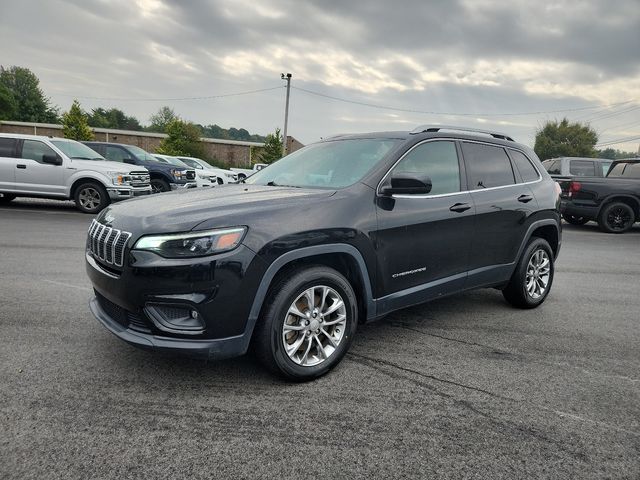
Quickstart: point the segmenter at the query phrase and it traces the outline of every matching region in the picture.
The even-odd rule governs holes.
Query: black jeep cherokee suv
[[[413,131],[339,136],[316,143],[291,154],[247,179],[246,183],[210,190],[180,191],[158,197],[131,200],[105,209],[89,227],[86,254],[87,270],[96,292],[89,306],[99,321],[119,338],[139,347],[217,358],[243,355],[251,345],[266,365],[292,379],[303,380],[323,375],[340,361],[354,338],[357,324],[380,318],[392,311],[470,289],[489,287],[501,288],[508,303],[530,309],[543,303],[550,290],[561,239],[557,186],[530,149],[501,134],[448,127],[420,127]]]

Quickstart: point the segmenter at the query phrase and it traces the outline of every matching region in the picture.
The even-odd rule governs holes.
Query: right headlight
[[[151,251],[167,258],[177,258],[200,257],[224,252],[232,250],[240,244],[246,232],[247,227],[233,227],[229,228],[173,234],[143,236],[134,244],[134,249]]]

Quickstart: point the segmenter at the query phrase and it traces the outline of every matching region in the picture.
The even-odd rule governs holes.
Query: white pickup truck
[[[238,174],[238,181],[244,180],[250,176],[268,166],[269,164],[259,163],[254,164],[252,169],[234,168],[230,169]]]
[[[111,202],[151,194],[149,171],[143,167],[108,161],[87,146],[69,139],[31,135],[9,134],[0,134],[0,203],[7,203],[17,197],[33,197],[55,199],[73,199],[78,209],[86,213],[96,214]]]

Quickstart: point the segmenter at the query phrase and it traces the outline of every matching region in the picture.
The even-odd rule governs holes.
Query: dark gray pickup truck
[[[562,196],[560,208],[564,219],[568,222],[575,225],[582,225],[591,220],[597,221],[601,229],[608,233],[623,233],[631,229],[634,223],[640,220],[640,158],[620,160],[613,162],[604,178],[590,177],[573,177],[567,181],[567,192]]]

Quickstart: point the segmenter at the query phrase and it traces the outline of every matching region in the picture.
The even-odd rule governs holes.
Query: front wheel
[[[351,343],[357,327],[357,301],[352,287],[346,278],[334,269],[322,266],[314,266],[299,269],[284,277],[268,292],[267,303],[254,337],[254,346],[259,359],[271,370],[291,380],[302,381],[310,380],[325,374],[339,363],[346,353]]]
[[[554,275],[554,257],[550,245],[544,238],[533,237],[529,242],[524,250],[508,285],[503,291],[504,298],[515,307],[527,309],[535,308],[543,303],[550,291]]]
[[[573,225],[582,225],[586,224],[589,220],[589,218],[582,216],[577,216],[573,215],[563,214],[562,217],[564,220]]]
[[[623,233],[631,229],[635,221],[635,212],[628,204],[620,202],[614,202],[604,207],[601,212],[598,218],[598,223],[601,230],[608,233]]]
[[[162,179],[152,179],[151,181],[152,193],[160,193],[167,192],[171,190],[169,183]]]
[[[106,189],[100,184],[93,182],[88,182],[79,186],[76,190],[74,197],[77,208],[84,213],[95,214],[99,212],[107,206],[110,202]]]

